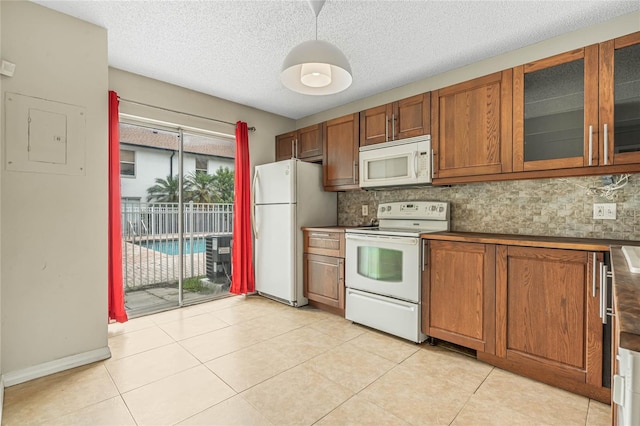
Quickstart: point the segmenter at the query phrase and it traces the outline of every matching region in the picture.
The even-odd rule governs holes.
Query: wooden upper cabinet
[[[322,127],[319,123],[298,130],[294,132],[290,132],[285,134],[276,136],[276,161],[284,160],[292,158],[296,158],[308,161],[321,161],[323,148],[322,141]]]
[[[359,178],[358,171],[359,149],[359,113],[349,115],[324,122],[322,131],[323,137],[323,183],[326,191],[339,191],[359,188],[358,184]]]
[[[393,103],[392,121],[392,132],[394,140],[402,139],[430,134],[430,112],[431,92],[410,97]]]
[[[600,107],[599,112],[600,123],[598,131],[598,136],[600,165],[618,165],[636,163],[640,163],[640,71],[639,67],[640,49],[640,32],[637,32],[599,44],[599,67],[600,71],[599,90]]]
[[[424,93],[360,112],[360,146],[369,145],[423,135],[430,133],[430,93]]]
[[[500,72],[437,90],[432,92],[431,123],[432,144],[434,159],[433,170],[434,182],[446,183],[446,178],[504,173],[512,171],[512,69]]]
[[[429,241],[427,255],[427,269],[423,272],[422,331],[427,335],[487,353],[495,353],[495,246],[487,244],[441,241]]]
[[[310,126],[297,130],[297,158],[306,160],[308,159],[321,160],[322,158],[323,147],[322,140],[322,127],[319,123],[315,125]]]
[[[561,169],[594,165],[598,165],[598,45],[592,45],[514,68],[514,171]]]
[[[389,135],[389,122],[392,112],[392,104],[386,104],[360,112],[360,146],[365,146],[389,141],[391,139]]]
[[[640,54],[640,31],[623,37],[568,52],[514,68],[514,171],[526,171],[599,167],[640,163],[640,74],[638,70],[638,58]]]
[[[280,135],[276,136],[276,161],[287,160],[285,159],[295,158],[295,143],[297,135],[297,132],[290,132]]]

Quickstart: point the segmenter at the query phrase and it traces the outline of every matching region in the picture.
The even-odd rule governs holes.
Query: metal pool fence
[[[126,290],[152,285],[177,281],[179,273],[178,244],[178,225],[179,207],[178,203],[148,203],[127,201],[122,203],[123,279]],[[207,234],[218,233],[231,233],[233,228],[233,204],[211,203],[189,203],[184,205],[183,219],[184,247],[184,278],[203,276],[206,272],[206,254],[202,240]]]

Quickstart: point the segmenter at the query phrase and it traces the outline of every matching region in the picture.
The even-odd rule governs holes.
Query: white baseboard
[[[31,380],[73,368],[110,358],[111,354],[108,346],[105,347],[98,349],[74,355],[29,367],[15,371],[5,373],[1,376],[4,383],[1,389]]]

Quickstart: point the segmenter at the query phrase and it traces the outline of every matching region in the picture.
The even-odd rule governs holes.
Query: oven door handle
[[[406,302],[399,301],[385,297],[376,295],[372,293],[368,293],[362,290],[353,289],[360,292],[355,292],[348,288],[347,290],[348,296],[354,298],[358,298],[366,300],[374,300],[380,304],[392,306],[397,309],[400,309],[413,312],[416,308],[416,305]]]
[[[347,233],[345,236],[346,239],[357,241],[380,242],[387,242],[395,244],[416,245],[418,242],[419,238],[411,237],[386,236],[382,235],[367,235],[353,234]]]

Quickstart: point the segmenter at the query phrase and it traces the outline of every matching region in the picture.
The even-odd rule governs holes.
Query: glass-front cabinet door
[[[514,68],[514,171],[545,170],[584,167],[598,164],[598,45],[592,45]]]
[[[634,163],[640,163],[640,31],[632,34],[602,43],[599,50],[600,62],[600,127],[599,131],[600,157],[600,165],[616,165]]]

